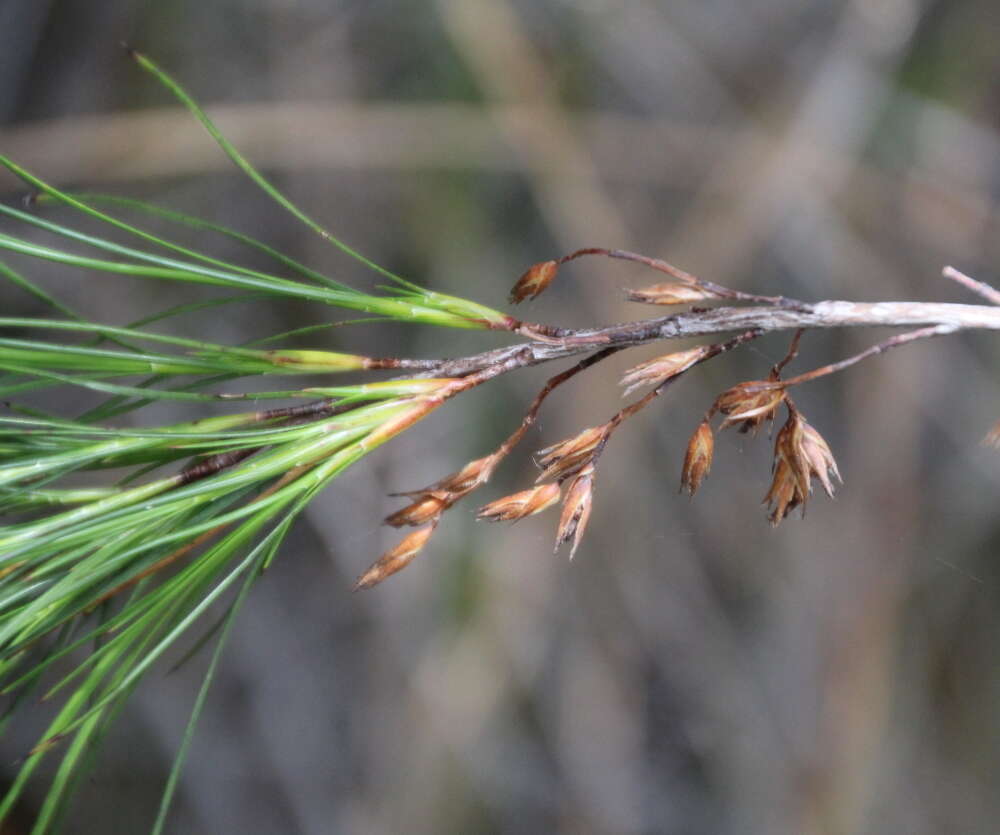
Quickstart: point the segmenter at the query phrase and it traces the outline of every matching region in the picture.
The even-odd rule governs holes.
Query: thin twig
[[[984,298],[991,303],[995,305],[1000,305],[1000,291],[985,283],[972,278],[968,276],[951,266],[945,266],[942,271],[943,276],[957,282],[974,293]]]

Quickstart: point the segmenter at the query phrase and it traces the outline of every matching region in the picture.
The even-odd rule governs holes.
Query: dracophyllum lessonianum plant
[[[512,287],[511,302],[527,301],[547,289],[565,263],[586,255],[638,262],[668,277],[666,282],[628,292],[630,301],[667,307],[668,315],[619,325],[575,330],[524,321],[472,301],[422,288],[382,268],[334,237],[266,180],[226,139],[184,90],[145,56],[129,51],[134,60],[187,107],[235,164],[273,200],[355,262],[378,274],[387,285],[374,294],[355,290],[242,233],[187,215],[120,196],[66,193],[0,155],[0,164],[25,183],[30,198],[23,207],[0,205],[0,248],[28,265],[39,259],[100,274],[215,286],[220,294],[210,300],[186,301],[128,324],[88,321],[1,259],[0,277],[10,289],[31,294],[51,311],[47,317],[0,318],[0,684],[13,702],[3,721],[10,722],[19,703],[35,694],[53,698],[56,713],[0,804],[0,820],[8,814],[41,761],[54,752],[61,758],[33,831],[54,827],[78,776],[121,706],[149,669],[220,600],[225,617],[203,628],[216,645],[152,829],[161,831],[191,736],[236,613],[304,506],[350,466],[460,394],[509,371],[573,357],[575,362],[549,379],[502,445],[428,486],[399,494],[409,501],[384,522],[411,531],[360,575],[355,588],[371,588],[406,566],[424,550],[445,513],[484,484],[527,433],[550,391],[617,352],[645,343],[682,337],[729,334],[692,348],[671,351],[631,368],[622,379],[626,394],[645,387],[649,391],[600,423],[539,451],[536,484],[482,506],[477,516],[485,521],[515,521],[560,505],[554,543],[576,553],[590,517],[601,456],[617,428],[694,368],[771,330],[794,331],[786,359],[760,376],[720,393],[694,431],[683,457],[680,486],[693,496],[710,470],[715,446],[712,422],[755,434],[784,413],[784,425],[775,433],[772,484],[765,497],[773,525],[809,501],[814,480],[830,495],[839,473],[829,445],[794,405],[789,390],[898,345],[968,327],[1000,329],[1000,308],[956,304],[807,302],[744,293],[693,277],[663,261],[620,250],[589,248],[531,266]],[[293,298],[364,314],[358,323],[391,320],[441,328],[487,329],[510,332],[514,344],[458,359],[390,357],[283,347],[318,329],[310,327],[236,346],[163,335],[170,321],[214,306]],[[851,357],[794,377],[783,376],[805,329],[868,324],[917,327]],[[270,256],[275,267],[267,273],[224,261],[146,230],[147,219],[222,235]],[[162,427],[121,418],[161,399],[223,405],[226,413]],[[83,414],[48,414],[29,402],[39,390],[95,391],[101,401]],[[368,371],[379,375],[361,383],[296,387],[296,376]],[[116,234],[116,241],[45,217],[55,203]],[[946,275],[997,304],[997,292],[949,268]],[[236,385],[265,377],[287,379],[272,389]],[[22,233],[25,225],[49,234],[45,245]]]

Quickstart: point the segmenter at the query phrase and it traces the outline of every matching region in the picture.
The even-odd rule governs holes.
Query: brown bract
[[[626,299],[635,302],[658,305],[671,305],[686,304],[704,300],[718,298],[717,294],[698,286],[674,282],[662,283],[636,290],[626,290]]]
[[[560,494],[560,486],[556,483],[548,483],[501,498],[482,507],[477,514],[478,519],[488,521],[516,521],[544,510],[559,500]]]
[[[528,268],[521,276],[511,290],[509,299],[512,304],[516,304],[527,299],[533,299],[546,289],[555,277],[558,271],[558,263],[552,260],[537,263]]]
[[[609,434],[607,424],[586,429],[573,437],[539,451],[537,462],[543,471],[536,481],[540,482],[555,479],[563,480],[578,471],[593,458],[594,454]]]
[[[686,451],[681,474],[680,491],[687,490],[692,497],[700,487],[701,483],[710,470],[714,452],[714,436],[709,422],[706,418],[697,428],[689,440]]]
[[[385,524],[396,527],[421,525],[438,519],[442,512],[448,508],[452,502],[445,496],[440,496],[432,494],[426,494],[411,504],[386,517]]]
[[[422,549],[436,527],[432,524],[410,533],[393,548],[385,553],[365,572],[361,575],[355,584],[354,590],[369,589],[407,566]]]
[[[572,480],[565,497],[557,531],[555,550],[571,539],[573,540],[569,558],[573,559],[587,525],[592,510],[594,471],[594,464],[587,464]]]
[[[467,494],[488,480],[499,461],[498,457],[494,454],[470,462],[458,471],[447,476],[432,484],[420,489],[398,493],[391,495],[412,497],[433,496],[444,499],[449,498],[453,501]]]
[[[663,382],[687,370],[700,360],[706,357],[710,350],[709,346],[697,346],[697,347],[661,356],[642,363],[628,370],[619,383],[627,388],[622,396],[626,396],[634,390],[644,385]]]

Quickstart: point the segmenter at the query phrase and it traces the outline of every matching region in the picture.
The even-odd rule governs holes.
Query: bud
[[[671,305],[686,304],[704,300],[718,298],[717,294],[696,285],[677,283],[661,283],[640,290],[626,290],[626,300],[635,302],[658,305]]]
[[[591,460],[595,452],[606,439],[608,432],[607,424],[583,430],[576,436],[539,451],[537,463],[544,470],[535,483],[552,479],[563,479],[575,473]]]
[[[516,521],[544,510],[559,500],[561,490],[557,483],[548,483],[501,498],[482,507],[477,514],[478,519],[486,521]]]
[[[527,299],[533,299],[545,290],[554,279],[558,271],[558,262],[550,260],[534,264],[522,274],[511,290],[509,299],[512,304],[516,304]]]
[[[691,497],[698,491],[701,483],[710,470],[714,452],[714,437],[708,420],[706,418],[697,428],[689,440],[686,451],[681,474],[680,491],[687,489]]]
[[[354,590],[369,589],[407,566],[422,549],[433,532],[435,526],[431,524],[410,533],[394,547],[381,556],[366,572],[361,575],[355,584]]]
[[[594,464],[588,464],[575,476],[570,484],[564,501],[557,531],[555,549],[557,549],[572,538],[573,542],[569,557],[572,560],[578,547],[589,520],[592,508]]]
[[[786,397],[784,389],[774,386],[774,381],[749,381],[737,385],[720,394],[715,403],[715,408],[727,416],[721,425],[723,429],[742,422],[741,432],[756,431],[763,422],[773,420],[776,411]]]
[[[435,495],[424,495],[416,501],[392,514],[385,519],[385,524],[395,527],[410,526],[416,526],[437,520],[443,511],[449,507],[451,502],[446,498]]]
[[[686,371],[709,354],[710,350],[709,346],[699,346],[694,348],[676,352],[649,360],[628,370],[622,378],[620,384],[627,387],[622,396],[627,396],[637,388],[647,384],[661,383]]]

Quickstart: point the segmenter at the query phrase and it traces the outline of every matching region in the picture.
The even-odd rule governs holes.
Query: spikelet
[[[675,352],[646,361],[628,370],[621,379],[620,384],[626,387],[623,396],[627,396],[637,388],[648,384],[661,383],[684,372],[709,354],[710,350],[709,346],[700,346],[689,349]]]
[[[583,430],[575,436],[539,451],[537,462],[543,471],[535,483],[554,479],[563,479],[575,473],[591,460],[608,435],[607,424]]]
[[[573,559],[589,520],[592,508],[594,473],[594,464],[588,464],[573,477],[564,500],[556,536],[555,551],[571,538],[573,542],[568,559]]]
[[[558,483],[547,483],[496,500],[482,507],[477,513],[477,518],[486,521],[516,521],[544,510],[559,500],[561,490]]]
[[[714,436],[707,418],[701,422],[689,440],[686,450],[681,474],[680,491],[687,490],[690,496],[694,496],[711,467],[714,451]]]
[[[550,260],[534,264],[522,274],[511,290],[509,299],[512,304],[516,304],[527,299],[533,299],[545,290],[554,279],[558,271],[558,262]]]
[[[708,299],[718,298],[717,294],[695,285],[673,282],[653,285],[642,289],[626,291],[626,300],[635,302],[658,305],[672,305],[687,304]]]
[[[409,533],[393,548],[386,552],[365,572],[357,580],[354,587],[355,591],[371,588],[407,566],[423,548],[436,527],[432,524]]]

